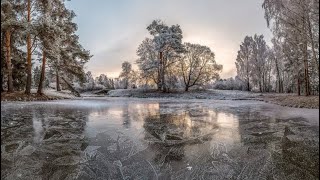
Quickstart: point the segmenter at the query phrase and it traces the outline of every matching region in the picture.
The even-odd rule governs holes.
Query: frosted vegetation
[[[204,45],[183,42],[183,31],[178,24],[174,25],[168,25],[160,20],[154,20],[146,28],[150,35],[143,40],[137,48],[138,59],[134,60],[139,69],[134,70],[129,62],[123,61],[122,70],[118,78],[110,78],[104,74],[94,78],[91,72],[84,72],[84,64],[90,60],[91,55],[88,50],[83,49],[76,34],[77,26],[73,21],[75,15],[73,11],[66,8],[63,1],[26,0],[22,1],[10,0],[4,0],[1,4],[1,53],[1,90],[10,92],[25,90],[25,94],[30,94],[32,87],[36,88],[39,95],[43,94],[43,87],[51,87],[59,91],[63,89],[71,90],[77,96],[81,92],[108,89],[128,89],[132,88],[147,89],[156,89],[163,92],[168,92],[180,89],[187,91],[191,89],[220,89],[268,92],[291,93],[310,95],[319,95],[319,5],[318,0],[264,0],[261,7],[265,12],[266,26],[270,27],[274,35],[271,47],[266,44],[264,36],[255,34],[246,36],[240,46],[235,62],[238,76],[227,79],[220,79],[219,75],[224,66],[216,63],[214,50]]]
[[[304,109],[300,107],[319,108],[318,97],[309,95],[319,95],[319,0],[264,0],[261,7],[265,12],[266,25],[273,31],[272,45],[267,45],[263,35],[253,34],[243,38],[235,62],[238,76],[225,79],[219,78],[224,65],[216,62],[215,51],[203,44],[195,44],[183,41],[183,30],[178,24],[170,25],[161,20],[154,20],[140,30],[147,29],[148,33],[136,50],[138,58],[134,60],[139,69],[134,69],[130,60],[123,61],[121,72],[117,78],[112,78],[105,74],[94,77],[93,72],[85,71],[85,66],[92,56],[89,51],[83,48],[76,33],[78,25],[73,22],[75,14],[72,10],[67,9],[63,0],[2,0],[1,5],[1,86],[1,122],[1,179],[11,180],[22,179],[177,179],[253,179],[288,179],[293,180],[308,179],[319,179],[319,109]],[[292,106],[301,108],[289,108],[263,102],[265,96],[272,100],[271,95],[275,101],[284,101]],[[56,100],[45,102],[12,102],[11,100],[26,101],[55,99],[52,97],[61,97],[69,100]],[[296,97],[302,94],[309,97]]]

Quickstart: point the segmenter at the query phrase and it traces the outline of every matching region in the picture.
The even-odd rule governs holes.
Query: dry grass
[[[264,101],[280,105],[284,106],[300,108],[319,109],[319,96],[301,96],[290,94],[266,94],[268,95],[264,95],[263,99]]]
[[[39,95],[35,93],[31,93],[30,95],[27,95],[22,91],[18,92],[14,92],[12,93],[2,92],[1,95],[1,101],[44,101],[53,100],[62,99],[64,98],[53,96],[43,95]]]

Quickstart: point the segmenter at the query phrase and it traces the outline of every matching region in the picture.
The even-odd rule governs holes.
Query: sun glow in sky
[[[128,61],[132,63],[134,68],[137,68],[134,63],[137,58],[136,51],[139,45],[146,37],[150,37],[146,28],[154,19],[160,19],[164,21],[169,25],[178,24],[181,26],[183,33],[183,42],[197,43],[208,46],[215,53],[217,62],[223,65],[222,78],[228,78],[236,75],[235,61],[240,44],[246,35],[264,34],[266,41],[270,43],[271,33],[267,27],[262,6],[262,0],[120,0],[74,0],[67,3],[68,8],[74,10],[77,15],[75,21],[78,25],[78,35],[83,46],[90,51],[93,56],[86,66],[86,71],[90,70],[95,77],[103,73],[110,77],[117,77],[121,70],[121,62]]]

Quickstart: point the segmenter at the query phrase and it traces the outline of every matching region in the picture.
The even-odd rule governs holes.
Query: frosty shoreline
[[[283,106],[299,108],[319,109],[319,96],[298,96],[294,94],[265,93],[258,93],[242,91],[232,90],[194,90],[187,92],[181,91],[177,91],[168,93],[164,93],[153,90],[129,89],[123,89],[111,90],[106,94],[100,94],[98,95],[94,92],[86,92],[81,94],[82,97],[76,97],[68,91],[62,91],[58,92],[53,89],[46,89],[43,96],[39,96],[34,94],[28,97],[23,95],[23,92],[19,92],[11,94],[1,93],[1,101],[45,101],[49,100],[70,99],[80,99],[94,97],[100,98],[107,97],[145,98],[161,98],[168,99],[166,98],[181,99],[201,99],[224,100],[251,100],[262,101]],[[32,93],[37,93],[34,89]]]
[[[265,93],[259,93],[243,91],[231,90],[206,90],[185,92],[183,91],[178,91],[170,93],[164,93],[158,92],[154,90],[127,90],[121,89],[123,90],[112,90],[108,92],[108,97],[124,97],[147,98],[166,98],[189,99],[202,99],[225,100],[253,100],[262,101],[279,105],[284,106],[299,108],[319,109],[319,96],[307,96],[309,97],[302,96],[298,96],[294,94]]]

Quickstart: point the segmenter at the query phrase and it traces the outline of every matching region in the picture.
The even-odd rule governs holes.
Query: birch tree
[[[251,86],[250,84],[251,78],[250,80],[252,68],[251,60],[253,49],[253,38],[248,36],[247,35],[244,39],[244,40],[240,46],[240,50],[239,50],[237,55],[236,62],[237,74],[240,80],[241,79],[243,81],[246,86],[246,90],[249,91],[251,90]]]
[[[264,39],[263,35],[254,35],[252,43],[252,48],[251,61],[250,61],[252,66],[251,71],[251,77],[254,84],[259,87],[259,92],[264,92],[265,90],[265,84],[266,84],[265,80],[267,72],[266,70],[268,70],[266,66],[268,58],[268,48]]]
[[[319,27],[318,29],[319,21],[319,1],[317,0],[264,0],[262,7],[264,8],[265,12],[265,17],[267,21],[267,25],[272,28],[275,36],[283,41],[291,42],[298,38],[299,50],[303,53],[299,53],[295,60],[297,61],[302,59],[304,68],[303,73],[303,77],[305,92],[306,96],[310,95],[311,90],[310,87],[310,74],[315,73],[319,76],[319,46],[316,45],[319,43]],[[296,77],[299,87],[296,89],[300,89],[300,75]],[[310,72],[310,69],[314,71],[316,72]],[[317,89],[317,91],[319,87],[319,83]],[[292,44],[293,48],[295,46]]]

